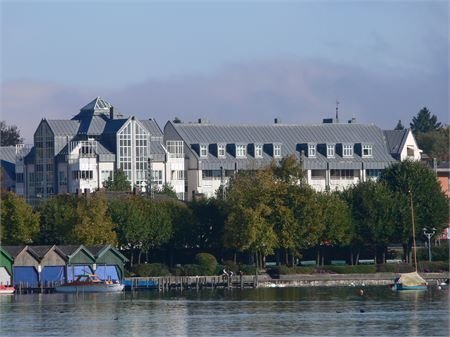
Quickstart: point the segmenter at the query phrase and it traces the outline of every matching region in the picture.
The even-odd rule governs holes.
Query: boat
[[[0,284],[0,294],[13,294],[15,292],[15,288],[12,286],[7,286]]]
[[[394,284],[391,284],[392,290],[399,291],[420,291],[427,290],[428,283],[415,271],[410,273],[403,273],[400,277],[395,279]]]
[[[87,293],[104,292],[120,292],[124,289],[124,285],[116,281],[107,280],[103,280],[99,279],[97,275],[93,274],[85,274],[83,275],[78,275],[75,280],[56,287],[54,291],[61,293],[78,293],[83,292]]]
[[[394,283],[390,285],[391,289],[395,291],[422,291],[427,290],[428,283],[426,281],[423,277],[419,275],[417,268],[417,261],[416,246],[415,235],[414,212],[412,194],[409,190],[412,219],[413,248],[415,271],[408,273],[404,273],[394,280]]]

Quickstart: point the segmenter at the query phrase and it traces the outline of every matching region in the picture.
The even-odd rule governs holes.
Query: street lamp
[[[423,230],[424,235],[427,237],[428,241],[428,253],[429,261],[431,261],[431,238],[435,233],[436,232],[436,228],[432,228],[431,231],[428,231],[427,228],[424,227]]]

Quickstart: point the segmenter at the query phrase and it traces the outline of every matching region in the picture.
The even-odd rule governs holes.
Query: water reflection
[[[0,327],[2,336],[141,336],[145,335],[158,336],[331,336],[390,336],[394,335],[415,336],[449,336],[448,319],[449,304],[448,293],[434,289],[420,293],[399,294],[382,287],[366,287],[362,297],[358,288],[283,288],[232,290],[226,289],[160,293],[155,291],[115,294],[52,294],[0,296]]]

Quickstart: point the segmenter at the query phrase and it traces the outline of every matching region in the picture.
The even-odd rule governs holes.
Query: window
[[[308,157],[315,157],[316,155],[316,144],[308,144]]]
[[[22,173],[16,173],[16,183],[23,183],[24,181],[24,174]]]
[[[221,178],[221,170],[202,170],[202,179],[205,180],[220,180]]]
[[[109,170],[102,170],[101,173],[101,181],[102,183],[108,180],[109,177],[111,177],[112,179],[113,171]]]
[[[166,142],[167,150],[171,158],[184,158],[184,154],[183,141],[168,141]]]
[[[246,145],[236,145],[236,157],[246,157]]]
[[[353,145],[345,144],[343,146],[343,157],[352,157],[353,155]]]
[[[330,175],[331,179],[354,179],[354,170],[344,169],[340,170],[339,169],[335,170],[330,170]]]
[[[182,170],[172,170],[171,173],[171,177],[172,179],[170,180],[184,180],[184,171]]]
[[[218,157],[225,157],[225,145],[221,144],[219,144],[218,147]]]
[[[75,180],[84,180],[93,179],[93,171],[89,170],[75,170],[77,171],[72,171],[72,178]]]
[[[366,172],[366,176],[371,179],[377,179],[381,174],[381,170],[373,169],[367,169]]]
[[[153,170],[152,173],[153,177],[152,180],[152,184],[161,185],[163,184],[163,174],[162,170]]]
[[[274,144],[274,154],[273,152],[274,157],[281,157],[281,145],[279,144]]]
[[[333,144],[327,144],[327,157],[334,157],[335,155],[335,145]]]
[[[207,145],[200,145],[200,156],[203,157],[207,157]]]
[[[365,157],[371,157],[372,155],[372,145],[363,145],[362,148],[362,156]]]
[[[263,146],[259,144],[257,145],[255,145],[255,157],[258,158],[262,158],[263,154]]]
[[[60,186],[64,186],[67,185],[67,180],[66,176],[65,171],[59,171],[59,175],[58,173],[59,179],[59,184]]]

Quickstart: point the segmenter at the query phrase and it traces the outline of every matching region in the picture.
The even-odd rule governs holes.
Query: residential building
[[[120,169],[124,171],[131,183],[132,188],[144,192],[151,188],[159,188],[168,182],[166,169],[171,168],[171,162],[162,143],[163,135],[156,121],[152,119],[144,120],[138,120],[134,117],[125,117],[116,111],[113,105],[98,97],[85,106],[71,120],[52,120],[42,119],[34,134],[34,143],[32,149],[24,158],[23,171],[23,186],[16,185],[16,191],[32,203],[60,193],[89,193],[101,189],[108,178],[113,176],[115,170]],[[184,195],[184,182],[178,183],[174,182],[172,186],[182,199]]]
[[[318,191],[341,190],[353,184],[370,179],[376,179],[384,168],[396,161],[408,158],[416,160],[420,158],[420,151],[411,132],[407,130],[400,132],[383,131],[377,125],[359,124],[353,119],[347,123],[339,123],[333,119],[325,119],[322,124],[312,125],[297,125],[279,124],[277,118],[273,125],[226,125],[210,124],[201,120],[196,123],[174,123],[169,121],[164,128],[164,143],[171,157],[180,158],[177,175],[181,178],[184,173],[187,200],[199,195],[209,197],[213,196],[219,187],[226,184],[230,176],[239,170],[252,170],[267,166],[274,160],[279,161],[283,156],[294,155],[305,169],[307,182]]]

